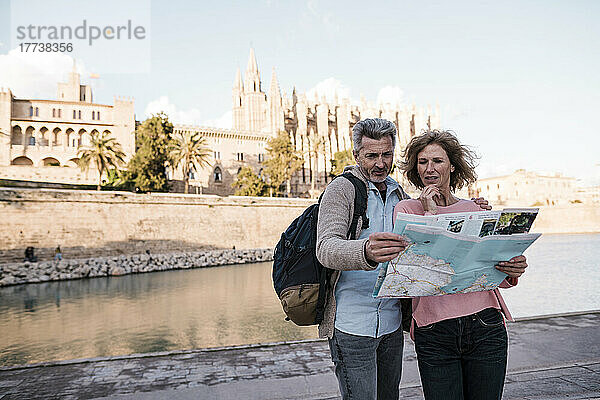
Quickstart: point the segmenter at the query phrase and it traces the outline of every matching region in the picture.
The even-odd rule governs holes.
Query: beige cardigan
[[[351,222],[354,209],[354,202],[355,190],[353,184],[345,178],[335,179],[327,186],[320,203],[317,227],[317,235],[316,252],[318,260],[326,267],[335,270],[331,276],[329,290],[327,294],[323,320],[319,327],[319,337],[332,338],[336,312],[335,289],[341,270],[373,270],[378,266],[369,264],[366,258],[364,249],[367,239],[348,240],[347,235]],[[367,184],[367,180],[357,166],[346,167],[345,172],[351,172]],[[401,200],[411,198],[399,187],[398,196]],[[363,222],[359,217],[357,228],[356,237],[359,237]]]

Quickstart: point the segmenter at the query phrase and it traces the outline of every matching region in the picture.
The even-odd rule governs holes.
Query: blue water
[[[272,288],[270,263],[261,263],[191,270],[171,271],[115,277],[14,286],[0,289],[0,365],[12,365],[57,360],[242,344],[317,338],[316,327],[298,327],[284,320],[284,315]],[[526,252],[530,266],[518,286],[502,292],[514,316],[519,317],[599,309],[600,303],[600,234],[544,235]]]
[[[544,235],[533,244],[525,253],[528,258],[529,267],[517,286],[501,291],[514,317],[521,317],[600,309],[600,233],[596,234],[576,234]]]

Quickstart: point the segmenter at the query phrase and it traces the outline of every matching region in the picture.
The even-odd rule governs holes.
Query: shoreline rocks
[[[211,250],[195,252],[156,254],[138,254],[80,259],[71,259],[56,261],[27,262],[4,264],[0,264],[0,287],[20,284],[110,276],[120,276],[128,274],[162,271],[178,269],[186,269],[270,261],[273,259],[273,249],[224,250]]]

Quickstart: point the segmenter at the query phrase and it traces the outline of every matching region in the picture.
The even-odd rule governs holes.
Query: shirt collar
[[[395,190],[399,188],[399,184],[392,178],[388,175],[385,180],[386,185],[387,189],[387,192],[390,193]],[[377,189],[373,182],[369,181],[368,182],[368,186],[369,190],[377,190]]]

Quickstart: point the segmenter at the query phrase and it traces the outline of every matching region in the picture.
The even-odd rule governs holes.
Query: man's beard
[[[363,173],[367,179],[368,180],[374,183],[381,183],[385,181],[391,170],[391,168],[386,170],[384,169],[373,169],[370,171],[365,170],[363,167],[360,167]],[[374,172],[382,172],[386,175],[375,176],[371,173]]]

